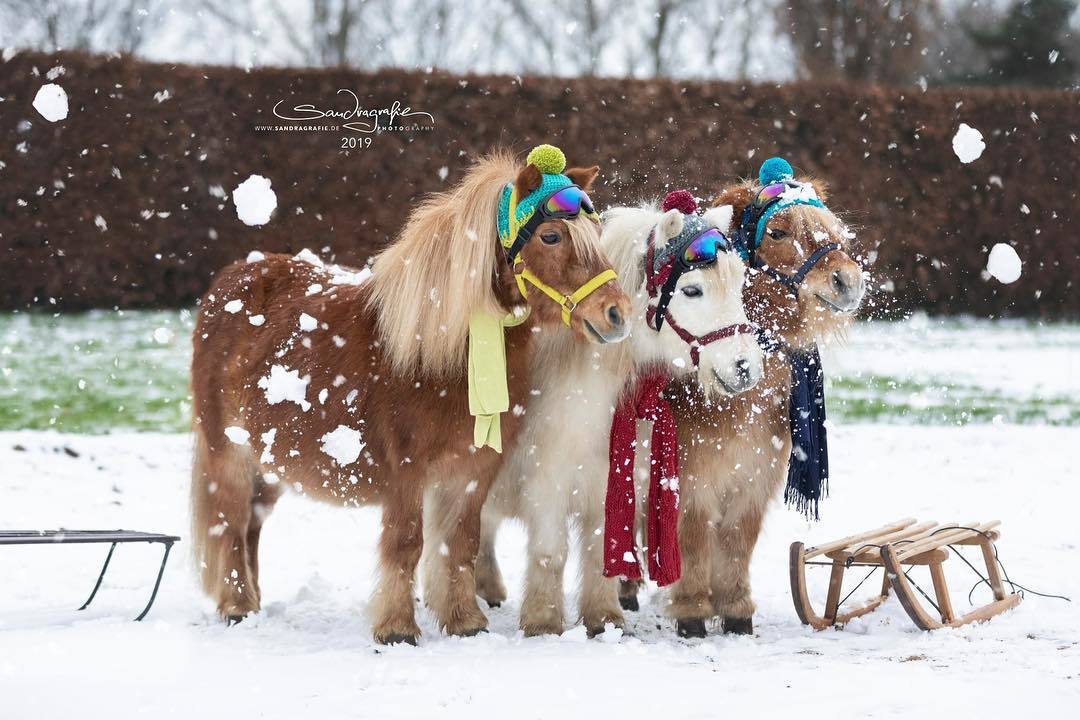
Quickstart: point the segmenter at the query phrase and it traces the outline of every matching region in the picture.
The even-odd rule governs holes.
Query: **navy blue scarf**
[[[819,520],[819,502],[828,492],[828,457],[824,384],[824,374],[818,350],[815,345],[810,351],[788,350],[792,373],[789,412],[792,446],[784,501],[808,517]]]
[[[768,353],[783,350],[789,361],[791,369],[791,387],[789,407],[789,420],[792,444],[787,481],[784,494],[785,502],[810,518],[819,519],[819,502],[828,492],[828,457],[824,387],[824,372],[816,345],[806,352],[785,347],[772,335],[763,331],[759,336],[759,343]]]

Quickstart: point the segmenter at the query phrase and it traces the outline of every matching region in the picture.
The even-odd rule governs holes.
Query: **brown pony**
[[[340,505],[381,504],[380,576],[371,605],[374,637],[380,643],[415,642],[420,632],[414,617],[413,579],[422,548],[422,500],[428,478],[452,474],[467,511],[445,544],[457,573],[452,593],[433,606],[441,626],[450,634],[469,635],[485,629],[487,620],[476,604],[473,574],[482,505],[503,458],[494,449],[474,447],[467,389],[467,340],[470,314],[476,309],[503,315],[528,303],[531,320],[505,333],[510,407],[528,402],[528,350],[534,329],[561,327],[561,308],[538,291],[523,300],[499,244],[495,223],[498,195],[507,182],[514,182],[522,198],[540,185],[541,173],[531,164],[521,168],[509,154],[496,153],[476,162],[456,189],[428,197],[412,212],[398,238],[375,259],[371,274],[323,264],[314,254],[257,256],[223,269],[203,299],[194,337],[192,377],[195,448],[192,491],[193,536],[205,591],[216,601],[219,614],[233,622],[259,609],[258,546],[262,526],[284,488]],[[525,264],[542,281],[567,294],[610,266],[599,248],[599,223],[585,215],[543,222],[521,254]],[[608,282],[581,302],[571,316],[572,331],[582,340],[622,339],[631,304],[616,282]],[[587,190],[599,170],[595,167],[564,172],[575,184]],[[520,421],[512,412],[503,414],[503,441],[511,447]]]
[[[752,634],[753,604],[749,585],[749,563],[770,501],[778,496],[785,484],[792,445],[788,408],[791,390],[791,369],[783,351],[766,354],[763,379],[753,389],[739,395],[710,400],[695,383],[683,381],[668,389],[678,426],[682,456],[680,472],[681,510],[679,533],[683,567],[681,579],[671,588],[666,610],[677,622],[678,633],[685,637],[704,637],[706,620],[719,615],[725,633]],[[833,242],[840,247],[823,255],[793,290],[764,272],[751,270],[743,293],[748,318],[773,334],[783,348],[805,350],[843,331],[861,302],[866,284],[860,267],[846,252],[848,233],[836,216],[827,209],[798,204],[777,212],[768,221],[756,256],[771,268],[790,277],[819,249]],[[760,188],[750,181],[722,190],[714,204],[734,208],[731,232],[736,232],[742,213]],[[622,607],[636,607],[636,583],[623,582],[619,591]],[[821,200],[825,200],[825,187],[818,181],[808,180]]]

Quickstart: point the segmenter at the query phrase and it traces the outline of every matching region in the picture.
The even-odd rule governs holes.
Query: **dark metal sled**
[[[92,591],[79,610],[85,610],[94,599],[101,585],[117,545],[123,543],[155,543],[164,545],[164,553],[148,603],[135,620],[140,622],[148,614],[156,598],[172,545],[181,540],[178,536],[126,530],[62,530],[28,531],[4,530],[0,531],[0,545],[27,545],[109,543],[110,548]]]

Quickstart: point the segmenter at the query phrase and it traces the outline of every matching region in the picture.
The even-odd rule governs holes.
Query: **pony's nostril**
[[[846,294],[849,287],[849,284],[843,274],[840,270],[836,270],[832,275],[832,282],[835,290],[840,294]]]
[[[609,307],[607,313],[607,317],[612,326],[617,328],[622,326],[624,321],[623,316],[615,304]]]
[[[741,358],[735,361],[735,373],[741,387],[749,384],[751,378],[750,365],[749,361],[745,358]]]

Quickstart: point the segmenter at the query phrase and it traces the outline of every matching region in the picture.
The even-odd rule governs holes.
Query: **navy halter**
[[[792,290],[796,289],[803,281],[808,273],[830,252],[840,249],[840,243],[830,242],[819,247],[811,254],[793,274],[789,275],[781,273],[768,265],[754,254],[751,260],[752,267],[758,269]]]

